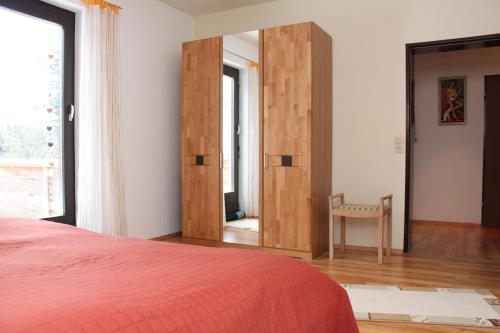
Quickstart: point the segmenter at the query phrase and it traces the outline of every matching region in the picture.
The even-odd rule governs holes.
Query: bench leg
[[[389,212],[388,216],[387,217],[387,237],[386,254],[387,256],[391,256],[392,244],[392,212]]]
[[[333,214],[330,213],[329,216],[329,260],[332,261],[333,261],[334,257],[334,218]]]
[[[383,236],[384,222],[383,215],[380,215],[378,218],[378,264],[382,264],[383,262],[383,240],[384,240]]]
[[[345,216],[341,216],[341,251],[343,252],[345,251],[346,237],[346,218]]]

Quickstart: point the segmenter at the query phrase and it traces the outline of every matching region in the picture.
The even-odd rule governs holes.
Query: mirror
[[[259,30],[231,35],[224,36],[223,41],[224,54],[223,59],[224,66],[223,75],[223,133],[223,186],[224,198],[223,242],[259,246],[259,118]]]

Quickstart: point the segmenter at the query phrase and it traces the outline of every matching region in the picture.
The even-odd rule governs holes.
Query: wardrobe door
[[[262,213],[263,217],[263,245],[269,247],[305,251],[311,251],[311,103],[311,23],[306,23],[263,30],[262,57],[263,81],[263,148],[264,156]]]
[[[221,142],[221,91],[222,69],[222,37],[207,39],[184,43],[182,53],[182,183],[182,229],[183,237],[215,241],[219,241],[220,237],[221,205],[221,173],[220,164]]]

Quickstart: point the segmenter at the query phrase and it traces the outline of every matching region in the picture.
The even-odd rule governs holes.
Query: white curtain
[[[79,103],[76,116],[77,128],[77,226],[89,230],[113,236],[126,236],[126,225],[124,209],[124,191],[122,171],[121,128],[119,94],[119,17],[117,11],[106,7],[102,5],[85,5],[83,19]]]
[[[244,184],[241,185],[242,190],[240,202],[241,208],[245,211],[247,216],[252,217],[257,217],[259,213],[259,76],[257,64],[251,63],[248,67],[248,151],[242,153],[248,153],[247,159],[248,163],[247,168],[242,168],[242,175],[241,180]]]

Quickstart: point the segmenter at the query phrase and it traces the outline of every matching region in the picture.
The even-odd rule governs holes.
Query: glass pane
[[[234,192],[234,172],[233,168],[234,150],[234,80],[232,77],[224,75],[223,78],[223,185],[224,193]]]
[[[63,30],[59,25],[5,9],[0,7],[0,43],[2,50],[0,56],[0,216],[43,218],[63,215],[62,138],[62,108]]]

